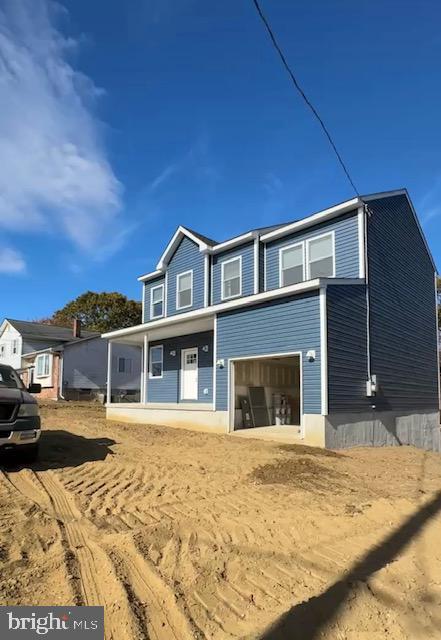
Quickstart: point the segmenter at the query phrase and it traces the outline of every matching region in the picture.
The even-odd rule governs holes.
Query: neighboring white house
[[[37,382],[42,386],[40,397],[51,399],[86,399],[96,397],[104,393],[107,381],[107,341],[101,338],[99,332],[81,331],[79,323],[75,321],[73,329],[33,322],[5,319],[0,327],[0,363],[11,365],[20,372],[25,383]],[[113,355],[114,360],[113,393],[115,397],[139,399],[141,363],[141,349],[132,346],[120,345]]]

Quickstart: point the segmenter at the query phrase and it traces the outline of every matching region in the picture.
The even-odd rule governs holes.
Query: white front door
[[[182,350],[181,361],[181,400],[198,400],[198,349],[196,348]]]

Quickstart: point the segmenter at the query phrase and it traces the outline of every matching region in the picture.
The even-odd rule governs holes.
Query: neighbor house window
[[[1,345],[0,346],[0,357],[4,357],[5,353],[5,345],[3,344]]]
[[[242,260],[240,256],[239,257],[228,260],[221,263],[222,283],[222,298],[223,300],[238,296],[240,296],[242,292]]]
[[[163,372],[163,349],[162,345],[158,346],[151,347],[150,352],[150,365],[149,369],[150,373],[150,378],[162,378]]]
[[[280,267],[280,286],[282,287],[299,283],[304,280],[304,242],[281,248],[279,253]]]
[[[37,356],[35,364],[36,378],[44,377],[48,377],[50,373],[50,354],[41,354]]]
[[[163,317],[164,313],[164,285],[163,284],[156,286],[151,289],[151,318],[159,318]]]
[[[177,309],[181,309],[192,306],[193,290],[193,271],[187,271],[189,272],[182,273],[177,276],[177,301],[176,305]]]
[[[121,373],[131,373],[132,369],[132,360],[129,358],[119,357],[118,360],[118,372]]]
[[[334,277],[335,273],[334,260],[334,235],[331,233],[309,240],[307,244],[308,266],[308,279],[312,279],[320,277]]]
[[[18,348],[18,342],[16,339],[12,341],[11,346],[11,353],[14,354],[12,355],[17,354]]]

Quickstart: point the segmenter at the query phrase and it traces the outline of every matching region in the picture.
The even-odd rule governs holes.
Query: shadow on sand
[[[292,608],[285,614],[268,630],[261,636],[261,640],[316,640],[325,629],[328,624],[336,617],[347,599],[356,582],[367,581],[370,576],[384,567],[396,558],[401,551],[407,546],[429,520],[435,516],[441,509],[441,490],[432,499],[405,521],[403,525],[398,528],[378,545],[374,547],[358,562],[353,566],[343,579],[336,582],[320,595],[313,598]]]
[[[114,455],[110,447],[117,443],[113,440],[108,438],[88,438],[63,430],[44,430],[40,439],[40,453],[37,461],[29,463],[21,459],[19,451],[1,454],[0,461],[0,468],[6,468],[8,472],[15,471],[25,468],[29,468],[35,471],[44,471],[50,469],[76,467],[88,462],[105,460],[108,455]]]

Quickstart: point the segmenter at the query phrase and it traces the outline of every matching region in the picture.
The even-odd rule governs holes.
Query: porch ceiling
[[[162,327],[148,329],[148,327],[144,328],[138,332],[129,335],[111,339],[111,342],[132,345],[143,346],[144,336],[147,335],[149,342],[180,336],[209,331],[214,329],[214,315],[210,316],[183,322],[177,322],[170,325],[166,325]]]

